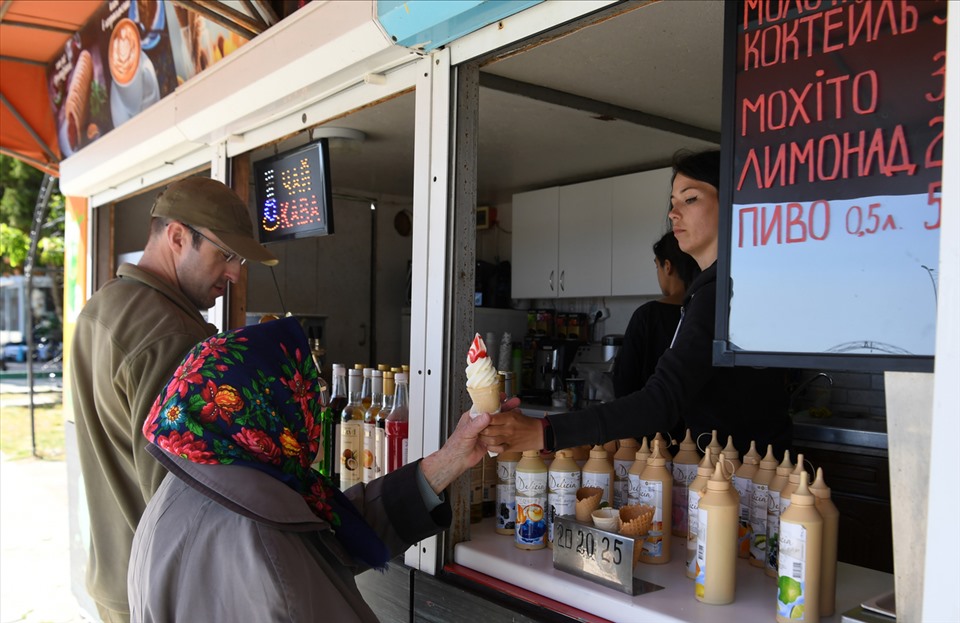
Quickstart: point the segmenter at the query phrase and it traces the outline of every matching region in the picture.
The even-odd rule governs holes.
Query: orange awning
[[[0,0],[0,151],[30,164],[43,171],[58,175],[61,156],[54,119],[50,104],[46,73],[48,64],[62,51],[67,40],[86,23],[91,16],[103,3],[99,0]]]

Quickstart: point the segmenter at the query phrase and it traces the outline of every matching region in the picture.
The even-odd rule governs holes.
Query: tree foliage
[[[5,155],[0,155],[0,255],[3,259],[0,265],[0,272],[5,273],[16,271],[22,267],[27,257],[34,213],[44,174],[21,161]],[[35,266],[57,270],[63,267],[63,247],[65,201],[55,186],[49,202],[47,217],[40,233]]]

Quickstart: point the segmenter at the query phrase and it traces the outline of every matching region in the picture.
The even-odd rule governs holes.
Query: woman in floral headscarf
[[[319,446],[317,375],[303,331],[293,317],[222,333],[199,344],[191,351],[156,400],[143,429],[148,451],[170,471],[141,519],[133,544],[128,580],[132,621],[332,621],[377,620],[357,590],[353,575],[368,568],[380,568],[413,543],[447,528],[451,518],[450,506],[438,496],[447,485],[481,459],[485,450],[476,437],[490,419],[484,414],[473,420],[465,413],[442,450],[367,485],[358,485],[342,494],[310,466]]]

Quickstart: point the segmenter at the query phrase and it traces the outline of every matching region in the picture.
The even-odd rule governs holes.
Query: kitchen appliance
[[[532,386],[528,389],[522,386],[522,390],[525,397],[534,399],[547,400],[555,393],[564,391],[564,382],[577,349],[580,345],[578,341],[570,340],[540,339],[533,344],[534,348],[532,379]]]
[[[620,334],[610,334],[603,336],[601,341],[603,361],[613,361],[623,343],[624,335]]]

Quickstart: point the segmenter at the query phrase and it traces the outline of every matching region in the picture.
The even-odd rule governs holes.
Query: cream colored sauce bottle
[[[497,491],[495,523],[495,531],[500,534],[509,535],[515,535],[516,509],[516,494],[515,483],[516,468],[521,456],[521,452],[504,452],[497,455]]]
[[[690,484],[697,476],[700,457],[695,443],[692,439],[691,433],[688,428],[684,439],[679,445],[679,449],[673,460],[673,472],[674,482],[673,486],[672,535],[682,537],[687,536],[688,488]]]
[[[767,540],[767,549],[765,565],[765,573],[771,577],[777,577],[777,554],[779,538],[779,524],[781,512],[781,492],[787,484],[789,476],[795,467],[790,460],[790,452],[786,449],[783,460],[776,469],[776,473],[769,484],[768,493]]]
[[[735,586],[737,551],[737,536],[739,505],[729,493],[730,483],[718,464],[699,503],[695,590],[696,599],[707,604],[720,605],[732,603],[735,596]]]
[[[798,488],[800,480],[800,475],[804,471],[804,456],[801,452],[797,457],[797,464],[789,475],[787,484],[782,489],[780,497],[780,515],[788,508],[791,502],[790,499],[793,492]]]
[[[574,515],[576,510],[576,493],[581,485],[581,469],[572,458],[572,450],[560,450],[555,453],[555,457],[548,469],[548,486],[547,515],[548,527],[547,546],[553,548],[554,524],[557,517],[564,515]]]
[[[740,499],[740,506],[738,546],[738,558],[749,558],[752,539],[752,529],[750,521],[750,514],[752,494],[752,479],[758,468],[761,458],[756,449],[755,441],[751,441],[749,451],[744,455],[742,465],[737,470],[733,478],[733,483]]]
[[[777,605],[776,618],[779,623],[791,623],[820,621],[820,589],[821,553],[823,538],[823,519],[815,507],[815,499],[808,489],[808,475],[805,471],[800,474],[800,485],[791,496],[791,503],[781,516],[777,588]]]
[[[708,482],[714,471],[712,456],[712,450],[708,447],[697,469],[697,474],[689,487],[687,520],[688,526],[686,537],[687,548],[686,561],[686,574],[688,578],[695,579],[697,574],[696,563],[697,537],[699,525],[698,512],[701,496]]]
[[[590,449],[589,458],[581,470],[582,475],[581,482],[581,487],[598,487],[604,490],[599,504],[606,503],[611,506],[613,501],[614,467],[608,452],[599,444]]]
[[[635,459],[628,473],[627,505],[633,505],[640,504],[640,483],[643,471],[646,467],[650,454],[647,438],[643,436],[640,446],[635,455]]]
[[[546,546],[547,528],[546,508],[547,504],[547,470],[537,449],[524,452],[516,468],[516,527],[514,544],[517,548],[529,550],[541,549]]]
[[[750,519],[753,536],[751,541],[749,563],[753,566],[763,568],[765,564],[767,548],[767,537],[766,528],[767,524],[769,483],[775,475],[778,462],[773,453],[773,445],[768,445],[766,456],[760,462],[759,467],[753,478],[753,489],[751,499]]]
[[[734,474],[740,468],[742,464],[739,453],[734,444],[732,435],[728,435],[727,443],[721,453],[727,468],[732,468]]]
[[[661,453],[659,443],[655,441],[653,451],[641,476],[640,487],[640,503],[654,508],[654,515],[649,534],[642,546],[640,561],[653,564],[662,564],[670,561],[671,546],[672,494],[673,477],[665,467],[665,460]]]
[[[830,488],[825,483],[822,468],[817,468],[816,479],[809,489],[815,495],[815,507],[823,519],[823,543],[821,555],[820,596],[820,617],[826,617],[833,616],[835,609],[839,512],[832,501]]]
[[[614,471],[614,477],[613,506],[618,509],[627,504],[628,497],[629,483],[628,474],[635,460],[639,445],[635,439],[631,438],[626,438],[619,441],[619,447],[613,457]]]

